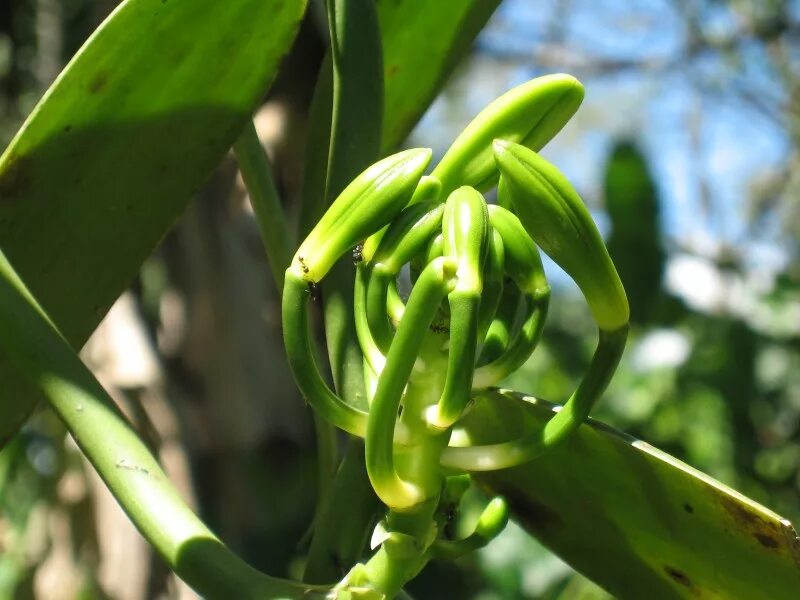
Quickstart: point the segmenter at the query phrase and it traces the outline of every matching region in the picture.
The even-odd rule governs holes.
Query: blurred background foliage
[[[596,416],[677,456],[799,523],[800,519],[800,59],[800,2],[785,0],[504,0],[475,46],[405,145],[428,145],[441,157],[452,138],[486,103],[510,87],[540,74],[563,71],[579,76],[588,90],[584,107],[563,133],[543,152],[574,181],[600,225],[629,294],[635,327],[622,365]],[[299,575],[315,498],[315,459],[309,414],[295,391],[281,351],[278,304],[247,198],[231,158],[224,162],[86,346],[82,355],[158,452],[168,472],[214,530],[254,565],[276,575]],[[170,576],[127,521],[52,415],[41,410],[0,454],[0,598],[194,598],[193,593]],[[116,2],[112,0],[3,0],[0,4],[0,144],[5,145],[65,63]],[[416,598],[603,598],[607,596],[513,525],[486,550],[455,563],[433,563],[409,589]],[[256,119],[290,215],[296,212],[309,101],[326,42],[323,11],[313,0],[296,45]],[[593,341],[592,323],[575,287],[548,261],[555,296],[542,347],[506,385],[558,402],[565,399],[588,363]]]

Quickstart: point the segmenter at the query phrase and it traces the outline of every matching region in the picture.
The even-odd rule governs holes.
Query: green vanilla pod
[[[481,446],[449,447],[442,452],[441,461],[443,467],[473,472],[505,469],[531,461],[564,441],[585,421],[594,405],[608,385],[623,353],[629,327],[625,325],[613,331],[599,330],[599,341],[588,370],[569,399],[545,425],[514,440]]]
[[[505,271],[518,285],[522,292],[535,298],[550,294],[550,288],[545,275],[540,255],[535,243],[517,216],[508,210],[496,205],[488,206],[491,227],[502,237],[504,251]]]
[[[460,185],[469,185],[483,191],[490,189],[497,182],[498,174],[493,158],[491,146],[494,139],[503,139],[519,143],[538,151],[559,132],[577,110],[584,97],[584,88],[574,77],[563,74],[555,74],[534,79],[510,90],[488,105],[463,131],[453,143],[432,173],[442,184],[441,195],[445,196]]]
[[[498,180],[496,204],[501,207],[509,210],[513,211],[513,206],[509,194],[507,184],[505,178],[501,175]]]
[[[525,297],[512,278],[507,278],[503,283],[499,302],[488,329],[483,339],[483,343],[479,357],[476,373],[480,373],[482,366],[494,361],[505,352],[517,330],[518,318],[520,307]]]
[[[506,345],[502,353],[490,362],[475,369],[472,384],[472,390],[481,389],[497,385],[506,377],[521,367],[533,353],[536,348],[541,337],[549,305],[549,293],[535,298],[530,296],[525,296],[525,315],[521,327],[515,332],[513,337]]]
[[[393,328],[387,313],[389,289],[396,282],[396,277],[403,265],[424,249],[429,239],[441,229],[442,216],[445,209],[443,204],[433,205],[426,203],[407,206],[386,229],[368,267],[369,271],[367,279],[365,305],[368,323],[377,346],[383,353],[387,352],[393,336]]]
[[[607,331],[613,331],[626,325],[629,319],[629,307],[623,286],[603,241],[584,203],[563,174],[554,166],[531,150],[520,145],[497,139],[494,146],[496,161],[505,181],[506,191],[520,220],[530,235],[542,249],[574,279],[586,298],[594,318],[600,328]]]
[[[288,360],[298,386],[303,396],[318,414],[337,427],[353,435],[365,436],[367,417],[366,413],[343,401],[326,383],[319,369],[308,321],[308,305],[315,293],[315,284],[306,280],[302,272],[298,274],[290,267],[286,272],[282,300],[282,317],[284,340]]]
[[[437,179],[423,174],[407,205],[422,204],[426,205],[437,204],[438,199],[441,188],[441,184]],[[362,259],[368,262],[372,261],[374,254],[379,246],[387,227],[380,231],[368,237],[364,242],[362,249]]]
[[[377,347],[385,354],[388,350],[394,336],[394,328],[387,311],[388,289],[395,278],[394,274],[368,267],[366,282],[365,306],[367,323]]]
[[[444,255],[452,258],[458,263],[458,283],[455,291],[480,295],[482,291],[482,272],[488,246],[489,217],[487,205],[481,193],[471,187],[463,186],[454,191],[446,201],[442,225],[444,248]]]
[[[386,272],[392,275],[397,275],[404,264],[408,262],[424,249],[431,238],[439,232],[445,208],[443,204],[418,203],[407,206],[389,226],[383,236],[377,249],[370,260],[372,268]]]
[[[491,206],[490,211],[490,221],[495,232],[502,238],[506,271],[523,293],[525,302],[525,313],[520,327],[514,327],[516,313],[511,313],[512,304],[503,314],[497,314],[495,328],[490,327],[493,335],[502,334],[506,336],[513,331],[513,337],[504,339],[502,354],[495,353],[491,362],[482,365],[475,370],[472,389],[480,389],[498,384],[504,378],[522,366],[535,349],[541,336],[549,304],[550,288],[545,277],[540,256],[535,244],[525,230],[518,218],[511,212],[499,206]],[[486,351],[491,352],[492,345],[498,345],[490,343]],[[502,319],[510,319],[512,323],[503,323]]]
[[[454,288],[457,265],[451,258],[442,257],[433,261],[423,270],[411,292],[403,319],[400,323],[388,353],[385,366],[379,378],[368,416],[365,440],[366,463],[369,478],[376,493],[383,503],[395,510],[407,510],[427,500],[423,491],[416,484],[403,480],[397,473],[394,460],[394,449],[396,421],[403,394],[423,341],[442,301]]]
[[[410,266],[410,277],[413,284],[419,274],[427,264],[444,254],[444,244],[443,235],[440,233],[430,239],[426,246],[425,251],[412,259]]]
[[[395,323],[399,323],[405,310],[405,303],[399,292],[396,279],[390,283],[387,295],[387,312],[391,321]]]
[[[455,288],[448,296],[450,311],[450,340],[446,378],[441,397],[438,403],[430,408],[426,415],[429,425],[436,429],[445,429],[451,426],[461,415],[469,400],[478,342],[479,309],[483,287],[482,275],[488,244],[489,220],[487,206],[483,196],[474,189],[466,186],[457,189],[447,198],[443,220],[444,255],[457,263],[457,283]]]
[[[369,236],[387,225],[406,205],[431,158],[431,149],[412,149],[397,153],[373,164],[353,180],[335,200],[301,245],[288,269],[306,281],[317,283],[322,279],[338,258]]]
[[[375,375],[380,374],[385,364],[385,355],[378,346],[373,336],[367,319],[366,302],[366,292],[368,277],[368,268],[361,262],[356,268],[356,275],[354,285],[354,313],[356,334],[365,360],[368,366]],[[372,396],[368,388],[368,399]]]
[[[503,289],[505,254],[501,235],[491,226],[487,240],[487,255],[482,276],[483,280],[483,291],[480,304],[478,320],[478,340],[484,340],[494,316],[497,312],[502,295]]]
[[[422,177],[413,194],[409,204],[432,202],[437,202],[441,196],[442,184],[435,176],[427,175]]]
[[[506,501],[498,495],[488,503],[482,512],[477,523],[474,531],[464,539],[455,541],[437,540],[433,545],[431,549],[433,556],[440,558],[454,559],[485,546],[502,532],[508,524],[509,516],[509,510]]]

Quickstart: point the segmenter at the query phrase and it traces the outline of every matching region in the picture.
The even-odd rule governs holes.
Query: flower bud
[[[556,135],[576,111],[583,99],[584,93],[583,86],[571,75],[555,74],[534,79],[512,89],[488,105],[460,134],[431,174],[442,182],[442,198],[460,185],[469,185],[483,192],[493,186],[498,178],[497,169],[493,159],[491,146],[494,139],[504,139],[522,144],[537,151]]]
[[[297,251],[289,269],[307,281],[316,282],[321,280],[337,259],[363,240],[389,223],[407,204],[432,156],[431,149],[410,149],[390,156],[372,165],[352,181],[334,201]]]
[[[471,187],[463,186],[454,191],[446,201],[442,227],[445,255],[453,258],[458,263],[458,283],[455,289],[480,295],[482,289],[482,271],[487,249],[488,235],[488,212],[486,203],[482,195]]]
[[[575,280],[586,298],[595,320],[602,330],[617,330],[629,321],[629,308],[624,289],[604,243],[584,203],[563,174],[554,166],[531,150],[518,144],[498,140],[494,142],[495,157],[504,181],[504,191],[524,227],[536,243]]]

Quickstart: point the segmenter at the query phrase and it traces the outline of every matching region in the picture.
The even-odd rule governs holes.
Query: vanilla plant
[[[373,557],[355,566],[341,584],[393,597],[433,556],[455,557],[486,544],[502,530],[508,519],[506,504],[500,496],[489,501],[472,535],[453,541],[444,535],[445,516],[467,489],[469,473],[507,468],[532,460],[567,439],[587,417],[615,371],[627,338],[629,309],[620,279],[585,204],[561,172],[535,152],[563,126],[583,97],[582,87],[573,77],[558,75],[538,78],[506,93],[475,118],[429,175],[424,175],[433,155],[429,149],[408,149],[378,161],[353,180],[339,195],[300,246],[285,273],[283,293],[284,339],[289,360],[304,398],[320,416],[342,430],[365,439],[366,467],[371,485],[387,511],[372,537]],[[469,412],[473,399],[522,366],[536,349],[544,324],[551,292],[538,251],[543,250],[574,279],[583,293],[599,330],[599,343],[585,376],[555,416],[542,427],[526,422],[524,435],[489,445],[473,445],[458,425]],[[355,261],[354,315],[367,389],[367,408],[356,408],[327,385],[318,365],[307,313],[319,295],[317,290],[332,266],[347,255]],[[412,283],[406,298],[399,291],[398,280],[406,266]],[[499,184],[497,204],[488,204],[484,193]]]

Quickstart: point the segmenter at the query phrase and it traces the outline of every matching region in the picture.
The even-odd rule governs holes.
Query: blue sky
[[[783,165],[792,147],[781,123],[759,104],[771,109],[786,99],[778,75],[772,71],[762,43],[744,43],[736,60],[715,51],[698,52],[686,59],[688,36],[685,18],[668,1],[574,0],[568,3],[569,15],[560,15],[553,0],[532,3],[526,0],[505,0],[476,44],[478,50],[452,80],[444,95],[436,102],[414,133],[413,144],[431,146],[440,156],[459,129],[486,104],[512,86],[544,73],[564,71],[577,75],[587,88],[586,101],[576,117],[543,153],[568,175],[594,212],[602,229],[602,174],[609,147],[619,137],[634,138],[646,152],[661,192],[663,226],[671,247],[711,257],[723,244],[741,250],[747,267],[771,272],[784,266],[788,256],[780,238],[780,218],[768,219],[754,230],[748,209],[751,186]],[[721,41],[739,29],[742,20],[720,3],[702,14],[701,25],[706,34]],[[625,68],[631,62],[646,65],[642,68]]]

